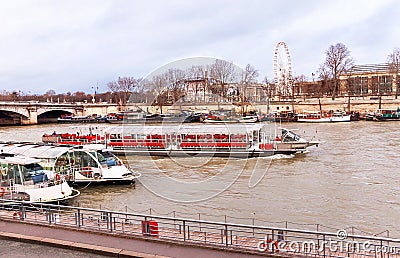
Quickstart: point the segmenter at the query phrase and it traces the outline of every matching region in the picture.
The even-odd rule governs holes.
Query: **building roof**
[[[355,65],[348,71],[352,74],[357,74],[376,73],[389,73],[390,71],[390,64],[388,63],[385,63],[381,64],[369,64],[359,65]]]

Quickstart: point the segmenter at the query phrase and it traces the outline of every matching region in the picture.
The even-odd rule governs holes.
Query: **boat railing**
[[[54,225],[60,228],[79,230],[91,232],[95,231],[104,234],[110,234],[125,237],[132,237],[145,240],[152,240],[181,243],[244,253],[255,253],[268,255],[275,254],[279,256],[292,255],[298,256],[329,257],[391,257],[398,257],[400,248],[400,239],[366,234],[358,235],[348,229],[340,230],[336,232],[322,231],[318,229],[311,230],[288,228],[287,224],[283,227],[275,227],[269,226],[263,221],[261,225],[251,224],[242,224],[176,217],[175,212],[170,216],[163,216],[148,214],[126,212],[49,204],[37,204],[26,202],[0,200],[0,219],[46,226]]]

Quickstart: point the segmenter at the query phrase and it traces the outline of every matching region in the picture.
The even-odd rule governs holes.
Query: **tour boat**
[[[23,156],[5,155],[3,152],[0,156],[0,168],[1,172],[0,179],[1,184],[0,191],[0,198],[2,199],[35,202],[59,202],[68,200],[77,196],[80,194],[76,189],[71,188],[65,180],[63,176],[56,174],[51,179],[49,171],[44,170],[40,164],[39,166],[40,159],[31,158]]]
[[[297,121],[300,122],[317,123],[338,122],[350,122],[351,120],[351,116],[346,114],[343,112],[337,111],[330,113],[322,113],[319,111],[315,112],[311,111],[313,112],[306,112],[302,114],[298,114],[297,117],[298,117]]]
[[[104,148],[104,145],[89,145],[71,147],[67,146],[45,144],[27,143],[0,143],[0,151],[6,153],[17,155],[23,155],[29,157],[40,159],[40,163],[45,170],[56,171],[47,175],[51,179],[55,177],[54,173],[65,177],[66,181],[77,184],[88,183],[135,183],[135,179],[139,177],[141,173],[137,173],[126,167],[120,159]]]
[[[304,139],[292,131],[285,129],[285,133],[290,132],[291,137],[277,139],[275,134],[264,124],[239,124],[191,125],[140,126],[127,126],[111,127],[105,130],[106,136],[106,144],[115,154],[134,155],[169,156],[204,156],[225,157],[246,158],[270,156],[276,154],[292,154],[305,151],[307,147],[318,144],[318,141],[309,141]]]

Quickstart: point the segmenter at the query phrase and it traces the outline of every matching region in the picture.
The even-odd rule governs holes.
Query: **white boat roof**
[[[322,112],[318,111],[312,111],[307,110],[303,111],[303,113],[310,114],[319,114]]]
[[[153,134],[160,134],[158,135],[175,133],[178,134],[239,134],[250,133],[254,131],[258,131],[265,127],[265,124],[247,124],[241,123],[235,124],[225,123],[227,124],[197,125],[158,125],[154,126],[138,125],[127,125],[111,127],[106,129],[104,133],[111,134],[146,134],[144,135]]]
[[[8,143],[0,142],[0,154],[3,153],[26,156],[27,157],[33,157],[41,159],[52,158],[56,158],[67,151],[74,148],[66,146],[58,146],[46,145],[31,143]]]
[[[41,162],[41,160],[39,159],[32,158],[21,156],[15,156],[13,157],[9,157],[1,158],[0,161],[1,164],[15,164],[22,165],[35,164]]]

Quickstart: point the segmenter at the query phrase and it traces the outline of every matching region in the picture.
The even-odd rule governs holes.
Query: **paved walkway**
[[[52,246],[46,246],[42,244],[38,244],[16,241],[12,240],[0,239],[0,246],[2,247],[0,250],[0,258],[43,258],[47,257],[60,258],[64,257],[73,258],[107,258],[107,256],[68,249],[64,248],[60,248]]]
[[[50,246],[59,247],[81,251],[117,257],[152,257],[156,258],[169,257],[188,257],[192,258],[203,257],[211,258],[216,257],[227,257],[231,258],[248,257],[261,257],[266,255],[226,251],[222,249],[214,249],[177,243],[135,238],[124,238],[116,235],[100,233],[66,229],[53,226],[43,226],[6,220],[0,220],[0,237],[8,239],[38,244],[38,243]]]

